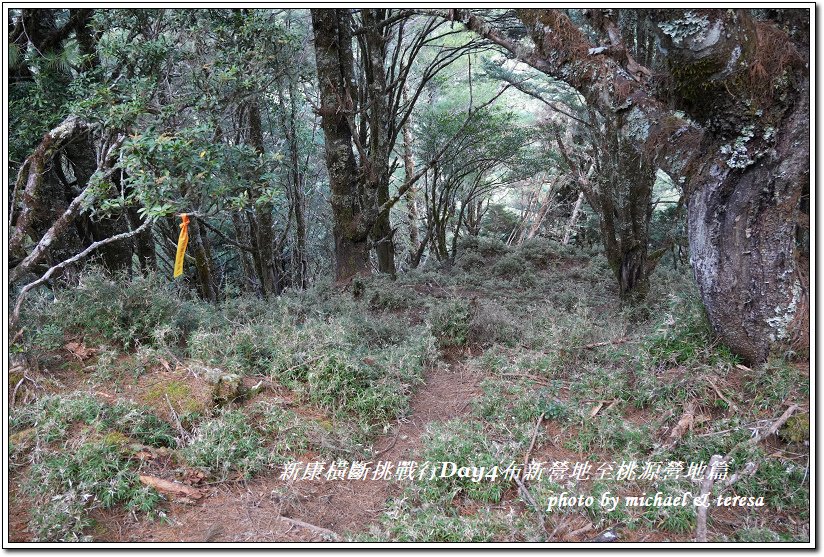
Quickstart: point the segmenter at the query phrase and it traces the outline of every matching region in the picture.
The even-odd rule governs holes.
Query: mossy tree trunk
[[[652,87],[651,72],[633,60],[615,32],[612,10],[588,10],[593,26],[609,37],[609,48],[599,49],[561,10],[522,9],[517,12],[536,47],[525,49],[467,10],[452,10],[444,16],[457,19],[534,67],[571,85],[604,114],[625,112],[621,134],[639,155],[683,184],[688,197],[688,223],[691,259],[702,298],[714,328],[733,351],[749,362],[762,362],[779,341],[788,341],[805,327],[806,258],[799,253],[797,237],[803,194],[809,182],[809,9],[783,10],[775,21],[755,21],[747,10],[706,9],[680,10],[644,10],[643,15],[653,26],[662,46],[662,55],[670,71],[671,86]],[[689,120],[672,109],[684,110]]]
[[[688,228],[691,261],[711,323],[729,345],[748,362],[764,361],[775,344],[805,348],[809,310],[807,298],[808,254],[798,235],[805,193],[809,191],[810,148],[809,61],[809,20],[805,18],[806,10],[785,10],[776,22],[756,21],[744,10],[712,10],[695,14],[682,12],[676,22],[697,20],[702,32],[685,30],[674,24],[672,14],[656,12],[662,44],[667,50],[678,106],[696,119],[706,130],[705,147],[689,183]]]
[[[352,132],[348,120],[354,112],[353,90],[353,68],[351,14],[348,9],[312,9],[312,14],[317,72],[319,81],[321,125],[324,132],[327,170],[329,174],[335,248],[335,274],[338,281],[348,280],[356,276],[371,273],[368,239],[371,225],[366,219],[354,152]]]

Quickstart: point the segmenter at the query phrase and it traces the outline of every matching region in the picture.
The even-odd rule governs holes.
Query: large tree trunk
[[[808,116],[809,67],[806,54],[809,42],[809,10],[792,10],[791,34],[768,22],[755,22],[745,10],[710,9],[688,14],[683,10],[651,10],[644,14],[654,23],[673,85],[656,91],[648,86],[649,70],[638,65],[623,46],[607,11],[589,10],[594,26],[610,36],[611,48],[599,50],[561,11],[541,9],[518,10],[518,16],[527,27],[535,49],[521,48],[468,10],[453,10],[444,16],[463,21],[468,27],[514,53],[519,59],[573,86],[603,113],[626,112],[622,135],[630,140],[637,152],[687,186],[690,251],[696,277],[712,325],[732,350],[750,362],[763,361],[777,342],[791,337],[793,324],[805,323],[795,315],[806,311],[799,302],[803,297],[805,269],[797,269],[796,238],[800,195],[809,180]],[[699,126],[673,112],[673,105],[689,114]]]
[[[366,104],[362,108],[366,110],[369,124],[368,161],[361,164],[365,174],[365,190],[370,215],[369,220],[374,223],[370,233],[376,250],[379,271],[394,277],[396,271],[394,242],[389,210],[374,213],[389,200],[389,159],[391,150],[389,100],[385,69],[386,55],[384,29],[380,24],[385,20],[386,9],[363,9],[361,13],[364,27],[363,54],[365,69]]]
[[[778,141],[759,163],[740,170],[728,168],[719,161],[707,162],[699,176],[700,185],[689,199],[688,226],[691,261],[711,323],[733,350],[751,363],[765,360],[776,341],[788,342],[808,316],[797,319],[797,314],[808,312],[805,301],[807,271],[801,266],[796,243],[796,227],[800,219],[801,196],[804,184],[810,181],[808,92],[802,88],[796,105],[777,131]]]
[[[683,36],[671,30],[673,14],[657,13],[662,43],[667,50],[679,105],[703,125],[711,139],[700,166],[689,182],[688,229],[692,265],[710,321],[727,345],[748,362],[763,362],[775,346],[787,346],[799,327],[805,329],[809,311],[806,302],[807,258],[799,257],[797,239],[802,193],[810,180],[809,75],[807,60],[809,22],[798,16],[792,36],[771,23],[754,21],[745,10],[716,10],[705,17],[706,32]],[[807,12],[788,9],[797,16]]]
[[[335,272],[337,281],[345,281],[357,275],[370,274],[368,235],[371,227],[366,221],[358,188],[357,166],[352,148],[352,133],[347,117],[353,111],[353,58],[351,48],[351,15],[348,9],[312,9],[311,13],[315,42],[316,63],[319,83],[321,124],[324,132],[326,160],[332,194],[331,203],[334,223],[333,230],[335,245]]]

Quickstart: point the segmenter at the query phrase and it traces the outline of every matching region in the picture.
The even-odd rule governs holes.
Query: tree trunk
[[[577,222],[580,210],[584,198],[584,194],[582,190],[579,194],[575,204],[562,240],[562,245],[568,245],[572,230],[573,230]]]
[[[358,275],[368,275],[370,271],[368,236],[371,227],[364,217],[362,202],[358,189],[357,167],[352,147],[352,132],[346,117],[353,112],[353,58],[351,48],[351,15],[348,9],[312,9],[311,13],[315,44],[316,63],[319,83],[321,125],[324,132],[327,170],[329,174],[335,248],[335,272],[337,281],[346,281]]]
[[[701,36],[691,41],[663,33],[662,42],[666,49],[679,105],[705,126],[711,143],[689,184],[688,227],[691,262],[710,321],[725,343],[748,363],[764,362],[773,348],[785,347],[807,324],[807,259],[799,256],[797,237],[802,193],[809,182],[810,157],[808,40],[809,22],[803,21],[806,11],[791,10],[800,16],[793,37],[772,23],[754,21],[744,10],[714,10],[706,24],[721,29],[715,43],[707,45],[711,38]],[[657,14],[666,25],[672,16]]]
[[[290,194],[295,222],[295,241],[292,251],[292,269],[294,286],[302,290],[308,288],[309,283],[306,210],[306,199],[304,191],[304,174],[301,160],[300,145],[298,139],[298,120],[296,79],[289,79],[288,89],[289,101],[288,122],[284,121],[283,127],[289,146],[291,158],[290,181]]]
[[[519,59],[552,76],[562,79],[582,93],[590,105],[599,107],[603,113],[626,112],[624,134],[648,160],[687,186],[690,253],[695,274],[711,324],[733,351],[749,362],[762,362],[777,343],[791,338],[794,326],[807,325],[795,316],[809,311],[802,302],[806,269],[797,267],[796,239],[801,193],[808,182],[809,156],[809,10],[787,10],[797,20],[789,32],[769,22],[755,22],[745,10],[712,9],[686,15],[685,10],[644,10],[659,38],[673,87],[655,92],[644,83],[650,73],[628,57],[618,34],[609,33],[615,48],[599,54],[583,32],[558,10],[530,9],[517,11],[536,48],[524,50],[468,10],[453,10],[447,15],[514,53]],[[608,32],[614,28],[608,11],[589,10],[595,26]],[[671,108],[686,110],[702,127],[685,120]]]
[[[210,246],[207,238],[202,233],[198,222],[196,218],[190,218],[189,231],[191,250],[192,255],[195,259],[196,275],[198,282],[198,289],[202,298],[208,301],[213,302],[217,301],[218,296]]]
[[[809,183],[809,107],[806,86],[799,93],[796,105],[777,131],[779,139],[774,148],[761,161],[741,171],[729,168],[719,161],[707,163],[700,176],[701,187],[696,189],[689,200],[688,227],[691,261],[711,323],[730,348],[749,362],[763,362],[776,342],[786,344],[808,317],[796,318],[808,312],[803,294],[807,291],[805,261],[797,256],[796,225],[799,221],[801,195],[804,183]]]
[[[389,159],[391,150],[389,100],[385,69],[385,46],[384,29],[379,25],[385,18],[385,9],[363,9],[361,13],[364,27],[364,51],[363,62],[365,66],[366,109],[369,126],[368,161],[362,165],[365,172],[365,191],[369,213],[375,212],[389,200]],[[394,277],[396,272],[395,261],[394,232],[391,225],[390,216],[391,209],[370,214],[368,220],[373,222],[371,234],[377,255],[379,271]]]
[[[13,256],[23,256],[22,246],[25,238],[29,235],[31,226],[37,216],[45,210],[41,194],[46,166],[53,158],[66,144],[80,135],[88,132],[88,124],[75,117],[70,117],[45,135],[43,139],[34,152],[24,163],[18,175],[18,185],[25,184],[22,195],[22,204],[14,223],[9,223],[13,227],[9,241],[9,253]]]
[[[155,251],[154,240],[151,227],[149,227],[134,236],[133,241],[133,251],[137,256],[140,269],[143,274],[155,268],[157,264]],[[135,230],[142,224],[136,210],[132,208],[128,208],[126,213],[131,229]]]
[[[410,260],[418,250],[419,239],[418,230],[418,215],[416,193],[416,188],[413,184],[407,191],[405,196],[407,211],[407,221],[409,233],[409,246]],[[403,151],[405,182],[410,181],[415,175],[413,151],[413,142],[411,130],[411,115],[406,121],[403,127]],[[404,104],[408,102],[406,82],[404,82],[402,91]]]
[[[246,250],[238,248],[238,255],[241,260],[241,267],[243,274],[242,290],[253,292],[263,298],[263,294],[258,280],[251,254]],[[231,216],[236,239],[238,243],[251,246],[251,235],[245,222],[241,217],[239,213],[232,211]]]

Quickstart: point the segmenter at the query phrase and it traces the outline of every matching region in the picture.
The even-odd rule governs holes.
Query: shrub
[[[515,457],[503,446],[494,442],[485,435],[483,426],[478,423],[453,420],[447,422],[433,424],[423,438],[423,453],[420,461],[435,464],[442,463],[453,463],[458,467],[467,466],[484,467],[488,470],[503,463],[507,463]],[[417,482],[421,489],[420,496],[424,503],[446,503],[461,495],[483,502],[498,502],[509,485],[501,476],[494,480],[490,478],[474,483],[471,478],[462,478],[453,475],[442,479],[438,476],[431,481],[427,477]]]
[[[511,346],[515,344],[521,332],[515,318],[506,307],[492,300],[481,300],[473,309],[469,325],[469,340],[480,345],[487,346],[497,343],[504,344]]]
[[[123,275],[109,275],[99,270],[94,269],[83,274],[79,283],[74,288],[57,290],[52,302],[49,295],[43,294],[33,299],[24,312],[21,324],[27,325],[27,330],[36,331],[29,342],[33,348],[53,349],[62,344],[64,335],[80,333],[89,340],[114,342],[126,348],[133,348],[142,344],[160,346],[176,342],[184,337],[186,329],[195,326],[185,310],[191,304],[181,299],[168,281],[162,281],[158,275],[138,276],[129,280]]]
[[[104,403],[91,395],[83,393],[74,393],[66,395],[50,395],[42,397],[30,405],[15,408],[9,417],[11,430],[21,430],[34,427],[38,436],[44,443],[51,443],[66,438],[71,426],[76,423],[93,426],[97,431],[104,432],[110,430],[120,431],[145,444],[162,447],[172,447],[176,445],[175,437],[170,426],[158,418],[147,409],[129,402],[120,401],[112,405]]]
[[[469,339],[469,331],[471,316],[469,303],[462,299],[454,298],[430,307],[429,314],[430,327],[433,335],[437,340],[439,347],[444,348],[451,346],[465,346]]]
[[[508,254],[502,257],[496,262],[492,268],[492,272],[497,276],[514,280],[532,270],[525,259],[520,254],[514,253]]]
[[[486,259],[478,253],[474,251],[465,251],[457,257],[456,263],[459,268],[465,271],[470,271],[483,268],[486,264]]]
[[[470,251],[474,251],[486,257],[499,256],[509,252],[510,248],[499,238],[487,236],[469,236],[462,238],[459,242],[459,249]]]
[[[152,489],[141,484],[133,462],[113,435],[99,441],[87,441],[72,451],[63,449],[55,452],[48,452],[42,460],[32,465],[28,487],[42,500],[42,504],[33,506],[32,513],[35,541],[90,541],[82,533],[91,525],[90,514],[95,508],[109,508],[122,503],[131,511],[151,512],[160,500],[160,496]]]
[[[416,300],[416,296],[409,290],[392,281],[380,278],[376,278],[371,281],[367,287],[369,293],[368,297],[370,308],[374,310],[395,310],[406,309],[413,306]]]
[[[570,253],[568,246],[564,246],[555,241],[543,238],[534,238],[524,241],[517,249],[516,254],[520,255],[525,260],[536,266],[546,266],[551,260],[556,259],[563,254],[566,255]]]
[[[170,427],[144,408],[123,401],[110,405],[88,394],[46,395],[30,405],[14,408],[9,417],[11,429],[18,432],[11,437],[11,465],[19,464],[28,447],[40,447],[33,455],[28,477],[28,488],[40,504],[34,505],[32,528],[38,541],[75,541],[88,538],[83,534],[91,523],[90,514],[96,508],[108,508],[121,504],[131,511],[151,512],[159,500],[157,492],[139,483],[138,466],[132,454],[134,441],[157,447],[173,447],[177,443]]]

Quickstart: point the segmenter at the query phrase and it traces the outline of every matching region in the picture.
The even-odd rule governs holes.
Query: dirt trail
[[[94,537],[100,541],[168,542],[271,542],[328,541],[333,538],[321,529],[326,529],[338,534],[342,541],[347,533],[367,532],[370,525],[377,522],[388,498],[400,491],[401,486],[393,480],[310,480],[288,482],[280,479],[280,467],[242,484],[215,486],[202,503],[189,505],[171,502],[166,522],[140,520],[136,523],[125,517],[127,524],[119,520],[103,521],[111,525]],[[425,384],[420,387],[411,399],[409,415],[387,434],[375,441],[373,462],[415,460],[428,424],[444,421],[469,414],[472,400],[480,394],[479,384],[484,376],[465,365],[466,353],[450,353],[445,356],[449,367],[429,370],[425,375]]]

